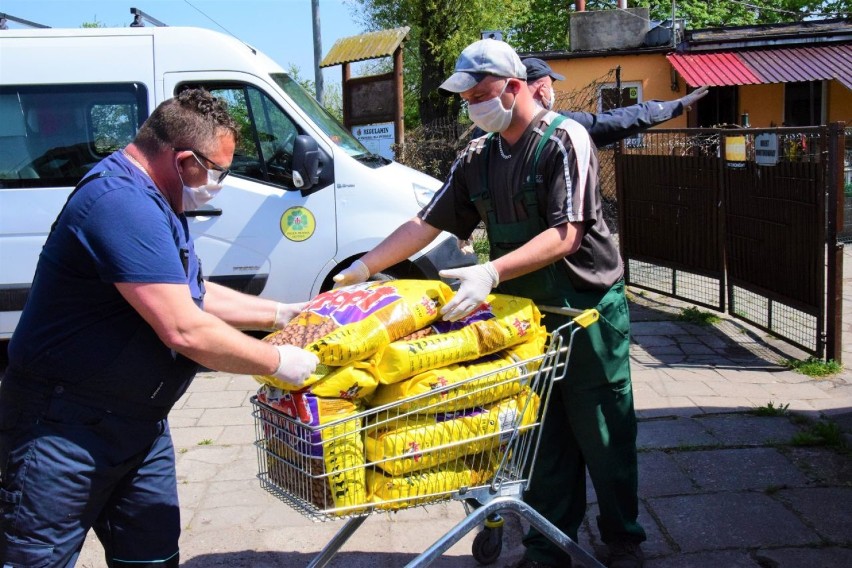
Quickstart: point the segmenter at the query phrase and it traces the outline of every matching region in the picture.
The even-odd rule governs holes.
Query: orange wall
[[[612,69],[621,66],[621,78],[623,83],[642,83],[642,100],[672,100],[684,96],[687,91],[683,79],[677,74],[678,91],[672,91],[671,86],[673,69],[663,53],[651,54],[580,58],[565,60],[548,60],[549,65],[557,72],[567,77],[564,81],[555,81],[554,86],[556,93],[582,90],[592,83],[600,80]],[[760,85],[744,85],[739,87],[739,116],[748,111],[751,127],[781,126],[783,121],[784,89],[783,83]],[[852,127],[852,92],[836,81],[827,81],[827,122],[843,121]],[[685,114],[659,125],[663,128],[687,128],[687,118]],[[597,112],[597,108],[585,108],[580,110]],[[611,82],[615,81],[613,74]]]
[[[829,123],[833,122],[842,121],[846,123],[847,127],[852,125],[852,90],[848,89],[837,81],[830,81],[828,90],[827,119]]]
[[[784,119],[783,103],[784,99],[784,85],[780,84],[745,85],[739,86],[739,103],[738,116],[748,112],[750,126],[759,128],[775,126],[781,126]]]
[[[556,92],[569,92],[583,89],[592,83],[598,81],[611,70],[621,65],[621,83],[642,83],[642,101],[654,100],[672,100],[685,95],[686,91],[683,81],[679,79],[677,92],[671,90],[672,68],[664,54],[629,55],[588,58],[577,58],[569,60],[548,60],[549,65],[557,72],[567,77],[564,81],[556,81],[553,86]],[[682,115],[660,125],[666,128],[683,128],[687,126],[686,116]],[[596,112],[596,109],[577,109]]]

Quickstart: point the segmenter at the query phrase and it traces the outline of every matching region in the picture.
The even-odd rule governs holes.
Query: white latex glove
[[[445,321],[456,321],[471,313],[483,302],[492,289],[499,284],[499,275],[491,262],[486,263],[455,269],[439,271],[439,277],[450,279],[458,279],[460,283],[459,289],[453,297],[440,311]]]
[[[335,287],[350,285],[364,282],[368,280],[371,275],[368,267],[361,260],[355,260],[350,266],[334,276]]]
[[[292,303],[282,303],[277,303],[273,326],[273,329],[277,330],[281,329],[300,312],[307,306],[308,302]]]
[[[292,345],[280,345],[275,346],[279,353],[279,366],[273,374],[274,377],[296,387],[301,387],[315,370],[319,362],[318,356],[310,352]]]

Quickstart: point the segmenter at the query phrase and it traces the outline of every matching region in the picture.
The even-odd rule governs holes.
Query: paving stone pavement
[[[631,290],[632,345],[631,352],[636,409],[639,417],[640,519],[649,536],[644,546],[647,568],[830,568],[852,566],[852,461],[849,453],[830,447],[793,444],[818,424],[835,424],[852,433],[852,374],[848,370],[829,378],[815,379],[786,370],[778,361],[805,356],[730,318],[708,328],[673,319],[684,305],[664,297]],[[202,372],[172,412],[170,420],[176,447],[182,518],[181,565],[188,568],[232,567],[273,568],[306,566],[344,524],[340,520],[314,524],[259,486],[253,424],[249,401],[258,386],[250,376]],[[333,567],[388,567],[405,565],[466,517],[462,504],[452,502],[370,516],[329,565]],[[852,368],[852,250],[845,253],[843,360]],[[520,539],[526,520],[508,514],[502,555],[494,566],[507,566],[522,554]],[[477,567],[470,553],[473,530],[431,566],[446,567]],[[590,489],[588,515],[581,532],[580,545],[592,552],[601,546],[594,523],[596,508],[594,491]],[[99,543],[90,535],[77,566],[105,568]],[[788,408],[783,416],[757,416],[755,409]]]

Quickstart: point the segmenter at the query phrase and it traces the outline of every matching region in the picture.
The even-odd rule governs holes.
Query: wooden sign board
[[[346,85],[349,91],[349,96],[344,98],[348,103],[347,114],[350,125],[366,124],[388,122],[394,122],[396,114],[396,89],[393,73],[352,79]]]

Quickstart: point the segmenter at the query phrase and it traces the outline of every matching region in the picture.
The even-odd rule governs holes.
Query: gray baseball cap
[[[463,92],[472,88],[479,82],[488,75],[526,80],[527,76],[527,71],[516,52],[505,42],[489,38],[474,42],[464,49],[456,61],[454,74],[439,86],[439,91],[446,95]]]

